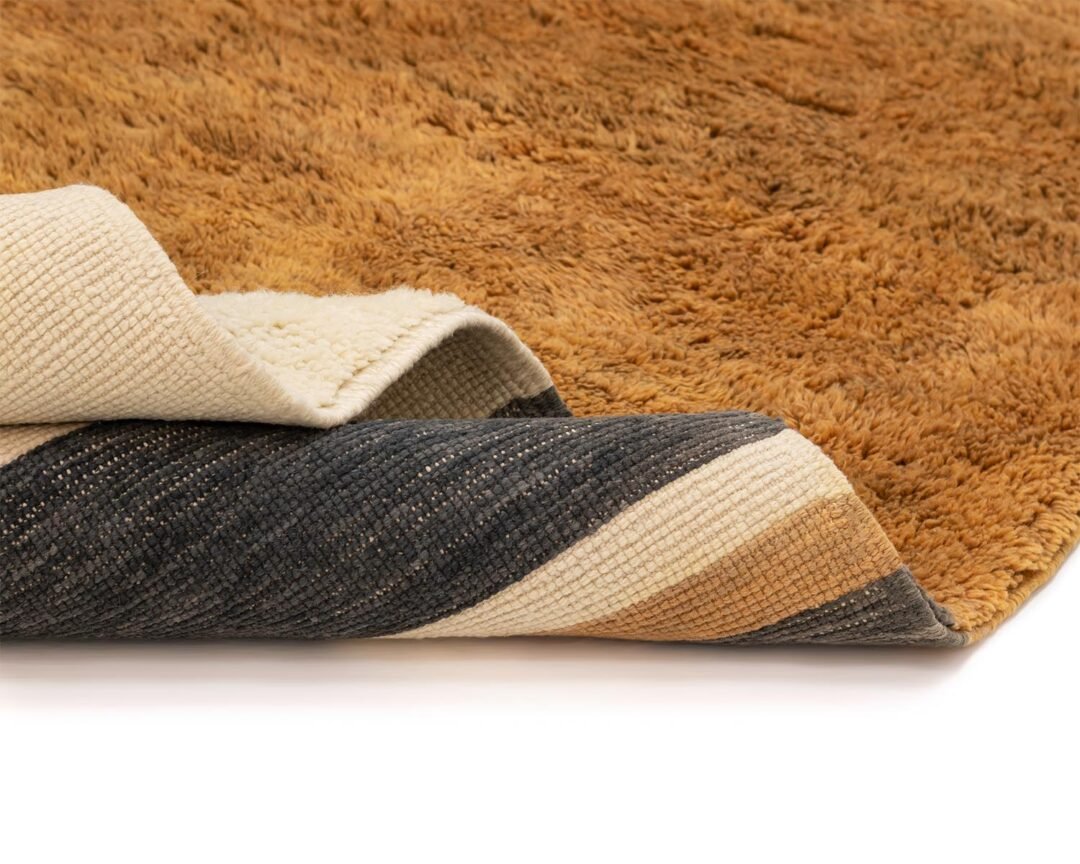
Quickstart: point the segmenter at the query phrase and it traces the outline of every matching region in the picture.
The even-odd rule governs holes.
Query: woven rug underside
[[[571,418],[540,363],[505,325],[454,298],[401,288],[382,296],[326,298],[262,293],[195,298],[132,212],[102,189],[71,187],[42,193],[0,197],[3,378],[0,386],[0,636],[12,638],[295,638],[565,635],[688,641],[962,644],[948,613],[926,596],[844,476],[818,448],[778,420],[747,412]]]

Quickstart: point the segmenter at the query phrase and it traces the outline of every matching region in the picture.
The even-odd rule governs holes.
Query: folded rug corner
[[[778,420],[747,412],[571,418],[541,364],[504,324],[456,299],[405,288],[367,297],[314,297],[266,292],[195,297],[135,214],[102,189],[74,187],[0,198],[0,292],[4,298],[0,405],[0,636],[11,638],[296,638],[556,635],[743,644],[785,642],[958,645],[966,640],[945,608],[929,599],[845,477],[819,448]]]

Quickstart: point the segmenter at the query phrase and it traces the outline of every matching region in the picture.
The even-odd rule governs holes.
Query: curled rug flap
[[[46,192],[0,196],[0,362],[0,424],[18,424],[136,418],[252,421],[328,427],[362,416],[485,416],[516,399],[534,397],[552,386],[542,365],[505,324],[456,298],[403,287],[374,296],[324,297],[264,292],[194,296],[159,245],[131,210],[102,188],[73,186]],[[433,351],[441,353],[420,387],[405,373]]]
[[[570,418],[541,364],[504,324],[453,297],[400,288],[375,297],[317,297],[261,292],[194,297],[135,214],[109,194],[90,186],[0,198],[0,295],[4,299],[0,393],[0,636],[20,638],[292,638],[558,635],[701,642],[805,642],[954,645],[963,642],[946,611],[928,599],[844,476],[820,449],[778,420],[747,412]]]

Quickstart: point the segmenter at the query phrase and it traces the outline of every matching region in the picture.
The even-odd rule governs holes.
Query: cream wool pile
[[[404,288],[377,296],[322,298],[262,293],[195,298],[135,214],[102,189],[74,187],[0,198],[0,290],[4,299],[0,431],[0,636],[123,638],[587,635],[632,639],[757,642],[792,641],[960,644],[947,612],[927,598],[843,476],[819,449],[777,420],[744,412],[571,419],[540,363],[505,325],[456,299]]]

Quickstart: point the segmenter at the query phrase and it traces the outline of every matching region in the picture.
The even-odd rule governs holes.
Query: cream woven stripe
[[[323,298],[265,292],[195,298],[154,238],[128,208],[104,190],[84,185],[37,193],[0,197],[0,424],[41,423],[127,418],[241,420],[327,427],[353,419],[424,356],[454,334],[473,333],[484,343],[482,361],[492,388],[520,396],[534,395],[552,385],[544,368],[505,324],[453,297],[403,288],[377,295]]]
[[[55,424],[0,427],[0,466],[4,465],[34,448],[54,438],[77,429],[86,424]]]
[[[821,499],[853,494],[845,477],[817,447],[790,429],[775,436],[744,446],[685,475],[628,507],[612,520],[526,577],[480,604],[445,619],[386,638],[521,635],[563,629],[612,614],[699,573],[807,504]]]

